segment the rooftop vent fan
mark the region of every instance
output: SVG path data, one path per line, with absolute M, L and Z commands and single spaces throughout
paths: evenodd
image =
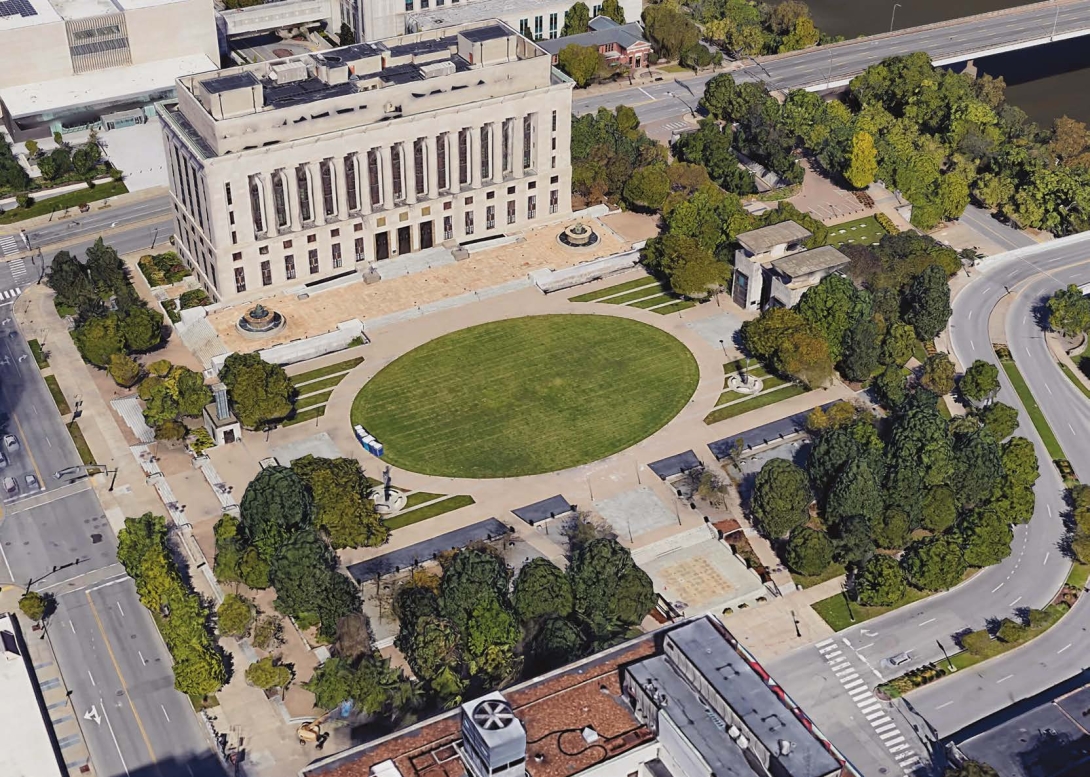
M 496 731 L 504 729 L 511 725 L 515 720 L 515 716 L 510 706 L 504 701 L 496 699 L 488 699 L 477 705 L 472 712 L 472 718 L 475 724 L 483 730 L 490 731 Z

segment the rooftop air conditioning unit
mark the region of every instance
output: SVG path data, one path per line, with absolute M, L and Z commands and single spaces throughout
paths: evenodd
M 480 699 L 462 705 L 462 718 L 461 725 L 466 763 L 473 777 L 525 777 L 526 741 L 525 729 L 504 697 L 498 693 L 492 693 Z
M 417 65 L 424 79 L 428 79 L 452 75 L 456 72 L 456 65 L 451 61 L 447 60 Z
M 305 63 L 300 61 L 293 61 L 272 65 L 269 70 L 269 78 L 278 83 L 291 83 L 305 80 L 307 76 L 307 68 Z

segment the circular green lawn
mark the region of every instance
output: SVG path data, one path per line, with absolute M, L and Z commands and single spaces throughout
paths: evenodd
M 491 478 L 545 473 L 584 464 L 623 450 L 659 430 L 687 404 L 698 384 L 698 367 L 692 354 L 675 337 L 645 323 L 603 315 L 546 315 L 506 320 L 459 330 L 422 345 L 386 366 L 361 389 L 352 406 L 351 423 L 362 425 L 385 446 L 385 459 L 395 466 L 424 474 L 471 478 Z

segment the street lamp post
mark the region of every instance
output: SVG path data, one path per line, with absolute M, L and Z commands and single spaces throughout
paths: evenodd
M 847 586 L 843 585 L 842 589 L 842 593 L 845 600 L 846 605 L 849 616 L 851 622 L 855 623 L 855 618 L 851 606 L 850 599 L 848 593 Z
M 897 8 L 901 7 L 901 3 L 895 3 L 893 6 L 891 15 L 890 32 L 892 32 L 894 28 L 894 24 L 895 16 Z

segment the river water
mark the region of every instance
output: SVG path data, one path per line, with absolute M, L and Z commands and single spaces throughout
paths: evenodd
M 1003 76 L 1007 84 L 1007 100 L 1020 107 L 1042 126 L 1049 126 L 1053 119 L 1065 114 L 1090 124 L 1090 39 L 1083 38 L 977 60 L 978 70 L 994 76 Z M 892 20 L 897 29 L 1028 4 L 1028 0 L 902 0 L 893 16 L 894 3 L 886 0 L 807 0 L 818 28 L 829 34 L 849 37 L 888 31 Z

